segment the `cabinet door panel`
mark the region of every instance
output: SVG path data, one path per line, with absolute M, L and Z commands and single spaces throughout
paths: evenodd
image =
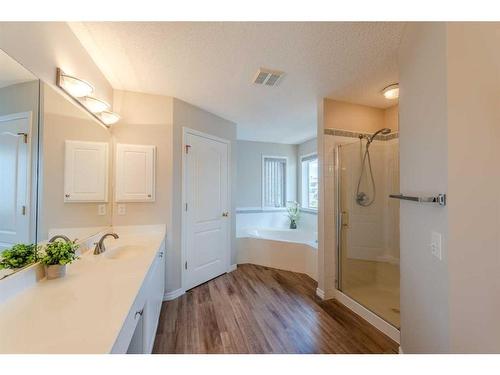
M 66 140 L 65 145 L 65 191 L 64 202 L 107 202 L 108 188 L 108 144 L 100 142 L 90 142 L 72 141 Z
M 155 200 L 155 146 L 143 145 L 139 145 L 117 144 L 116 151 L 116 200 L 119 202 L 151 202 Z
M 162 248 L 158 253 L 154 266 L 152 276 L 149 282 L 148 295 L 148 299 L 145 314 L 145 320 L 144 349 L 145 353 L 151 353 L 153 346 L 157 328 L 161 307 L 163 301 L 164 291 L 165 269 L 165 264 L 164 251 Z

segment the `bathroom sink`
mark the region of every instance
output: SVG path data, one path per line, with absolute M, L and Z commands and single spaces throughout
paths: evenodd
M 131 258 L 135 257 L 141 253 L 142 249 L 140 246 L 126 245 L 122 245 L 124 246 L 120 246 L 110 249 L 103 253 L 103 257 L 110 259 L 124 259 Z

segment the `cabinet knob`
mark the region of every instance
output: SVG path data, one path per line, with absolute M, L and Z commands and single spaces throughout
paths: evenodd
M 229 212 L 228 211 L 224 211 L 222 214 L 223 217 L 228 217 L 229 216 Z
M 151 194 L 148 194 L 148 198 L 151 198 Z
M 65 197 L 68 198 L 70 197 L 70 194 L 65 194 Z
M 163 252 L 159 252 L 159 258 L 163 258 L 164 253 Z

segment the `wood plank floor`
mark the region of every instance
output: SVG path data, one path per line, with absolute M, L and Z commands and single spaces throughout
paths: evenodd
M 306 275 L 254 265 L 238 265 L 237 270 L 221 276 L 195 288 L 175 300 L 163 303 L 160 320 L 153 351 L 156 353 L 397 353 L 398 345 L 352 312 L 334 300 L 322 301 L 315 295 L 316 282 Z

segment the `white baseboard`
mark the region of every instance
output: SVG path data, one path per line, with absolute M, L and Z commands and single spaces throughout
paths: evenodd
M 404 354 L 403 350 L 401 346 L 399 346 L 399 354 Z
M 165 292 L 164 294 L 163 301 L 169 301 L 177 298 L 184 294 L 186 292 L 181 288 L 178 289 L 170 292 Z
M 230 265 L 227 272 L 231 272 L 236 270 L 237 268 L 237 264 L 233 264 L 231 265 Z

